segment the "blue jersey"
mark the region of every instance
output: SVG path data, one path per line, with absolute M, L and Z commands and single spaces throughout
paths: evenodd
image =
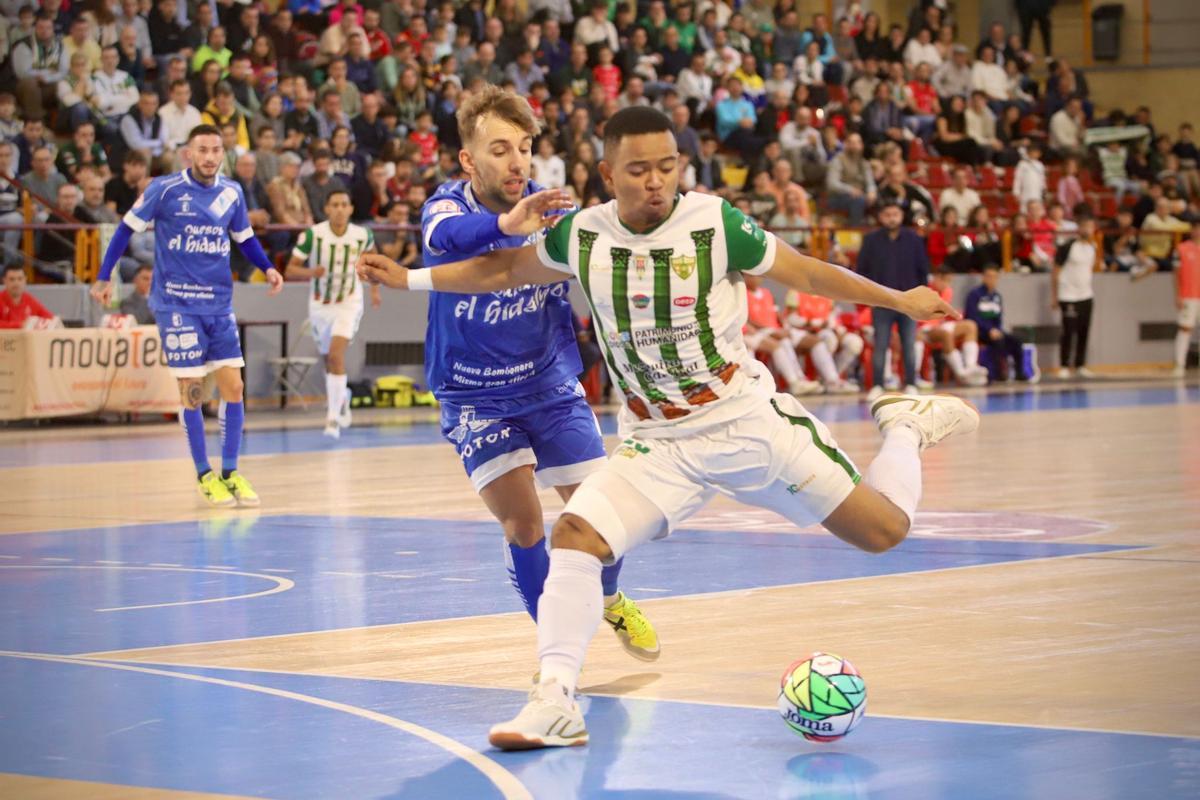
M 469 295 L 436 292 L 430 294 L 425 353 L 428 384 L 438 398 L 462 403 L 470 400 L 511 398 L 547 391 L 574 379 L 582 371 L 566 281 L 549 286 L 531 286 L 487 294 Z M 497 216 L 479 205 L 467 181 L 450 181 L 439 187 L 422 208 L 422 242 L 425 267 L 464 260 L 496 249 L 518 247 L 536 241 L 538 237 L 505 236 L 499 233 Z M 526 196 L 542 188 L 529 181 Z
M 155 265 L 149 302 L 156 315 L 173 312 L 201 315 L 232 314 L 232 275 L 230 263 L 231 239 L 240 244 L 253 236 L 242 188 L 236 182 L 219 175 L 212 187 L 199 183 L 186 171 L 154 178 L 122 221 L 136 232 L 144 231 L 152 221 L 155 226 Z

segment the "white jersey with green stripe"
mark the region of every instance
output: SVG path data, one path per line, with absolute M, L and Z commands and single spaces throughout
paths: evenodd
M 775 263 L 776 239 L 720 197 L 693 192 L 678 197 L 668 218 L 654 228 L 641 234 L 630 231 L 618 218 L 616 200 L 567 215 L 537 247 L 543 265 L 576 275 L 593 313 L 593 323 L 614 382 L 625 397 L 621 427 L 663 437 L 734 419 L 745 408 L 737 399 L 762 396 L 774 391 L 773 379 L 746 350 L 741 333 L 747 315 L 745 286 L 739 273 L 763 274 Z
M 362 303 L 362 297 L 355 271 L 355 263 L 362 252 L 374 249 L 374 236 L 370 229 L 351 223 L 342 235 L 335 235 L 329 222 L 324 221 L 307 230 L 302 234 L 293 251 L 293 256 L 303 259 L 308 268 L 323 267 L 326 273 L 321 277 L 312 279 L 312 292 L 310 296 L 310 304 Z

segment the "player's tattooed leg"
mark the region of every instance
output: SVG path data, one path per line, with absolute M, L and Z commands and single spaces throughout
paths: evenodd
M 200 407 L 202 399 L 202 386 L 200 381 L 190 379 L 180 380 L 181 401 L 184 407 L 190 409 L 195 409 Z

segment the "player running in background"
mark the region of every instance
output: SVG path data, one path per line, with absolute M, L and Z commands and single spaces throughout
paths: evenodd
M 437 294 L 430 297 L 425 353 L 428 385 L 442 404 L 442 434 L 454 444 L 473 485 L 504 530 L 506 563 L 511 581 L 534 620 L 549 565 L 542 508 L 535 484 L 554 488 L 565 502 L 584 478 L 602 466 L 606 455 L 598 424 L 577 378 L 582 371 L 565 275 L 551 285 L 505 287 L 502 291 L 479 294 Z M 511 248 L 539 239 L 553 216 L 571 206 L 564 192 L 544 191 L 529 179 L 533 141 L 540 127 L 525 98 L 490 85 L 462 100 L 456 117 L 463 140 L 460 162 L 469 179 L 446 182 L 429 198 L 422 210 L 423 263 L 427 266 L 458 261 L 499 248 Z M 635 603 L 618 590 L 619 561 L 604 568 L 605 617 L 629 654 L 643 660 L 655 660 L 660 651 L 657 635 Z
M 768 276 L 792 288 L 846 301 L 886 307 L 922 319 L 959 316 L 926 286 L 903 292 L 881 286 L 846 270 L 800 254 L 718 197 L 696 192 L 678 196 L 678 152 L 669 119 L 655 109 L 634 106 L 615 113 L 606 124 L 601 175 L 615 200 L 570 214 L 540 243 L 411 274 L 382 256 L 364 255 L 359 275 L 394 287 L 443 291 L 498 291 L 525 284 L 555 284 L 565 273 L 576 276 L 590 305 L 613 378 L 625 399 L 620 421 L 625 440 L 608 462 L 576 491 L 553 528 L 551 566 L 537 619 L 541 675 L 520 715 L 491 729 L 491 744 L 507 749 L 584 744 L 588 736 L 574 693 L 580 666 L 602 615 L 600 576 L 602 567 L 649 540 L 665 536 L 718 493 L 779 513 L 800 527 L 818 521 L 843 540 L 870 552 L 883 552 L 902 541 L 910 529 L 921 492 L 921 451 L 951 436 L 975 431 L 980 420 L 976 411 L 957 397 L 884 395 L 871 410 L 885 441 L 864 477 L 839 448 L 827 428 L 790 395 L 774 392 L 774 379 L 745 349 L 740 330 L 747 306 L 739 288 L 742 273 Z M 654 270 L 639 277 L 630 265 L 642 252 L 650 255 Z
M 336 439 L 351 422 L 344 354 L 358 329 L 363 313 L 363 295 L 353 267 L 362 252 L 375 252 L 373 232 L 369 229 L 350 222 L 353 208 L 348 190 L 337 189 L 326 198 L 324 209 L 327 219 L 304 232 L 298 240 L 287 266 L 287 275 L 312 279 L 312 290 L 309 297 L 309 318 L 311 329 L 326 370 L 327 418 L 324 435 Z M 378 307 L 381 301 L 379 287 L 370 286 L 372 307 Z
M 1187 357 L 1193 331 L 1200 320 L 1200 221 L 1193 221 L 1189 238 L 1178 245 L 1179 264 L 1176 277 L 1176 300 L 1178 329 L 1175 341 L 1175 360 L 1172 375 L 1176 377 L 1184 377 Z
M 230 263 L 230 240 L 237 242 L 243 254 L 266 275 L 269 296 L 279 293 L 284 281 L 253 234 L 242 189 L 236 181 L 217 175 L 225 157 L 220 131 L 213 125 L 199 125 L 188 134 L 191 168 L 154 179 L 119 224 L 106 252 L 91 295 L 105 308 L 112 302 L 110 276 L 133 234 L 155 224 L 155 266 L 149 303 L 156 316 L 166 363 L 178 380 L 182 404 L 182 417 L 202 494 L 213 506 L 258 506 L 259 497 L 237 467 L 244 418 L 243 385 L 240 372 L 243 362 L 237 325 L 232 308 L 233 280 Z M 203 380 L 210 373 L 214 375 L 221 399 L 222 470 L 218 476 L 208 461 L 201 408 Z

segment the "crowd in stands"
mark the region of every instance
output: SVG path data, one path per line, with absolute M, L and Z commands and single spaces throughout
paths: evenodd
M 1155 129 L 1148 107 L 1096 119 L 1085 75 L 1061 58 L 1038 61 L 1027 48 L 1038 13 L 1024 9 L 1025 39 L 995 23 L 979 43 L 967 42 L 939 1 L 919 0 L 907 18 L 888 25 L 857 2 L 836 21 L 818 13 L 802 21 L 794 0 L 368 0 L 262 0 L 41 0 L 37 6 L 2 0 L 0 88 L 0 134 L 12 150 L 0 153 L 0 165 L 45 203 L 37 219 L 111 222 L 123 215 L 151 176 L 178 168 L 187 130 L 204 121 L 219 126 L 227 142 L 226 173 L 244 185 L 255 225 L 319 222 L 324 197 L 339 185 L 352 192 L 357 222 L 418 221 L 421 204 L 439 182 L 459 175 L 455 110 L 463 94 L 486 82 L 507 86 L 527 97 L 545 125 L 534 151 L 534 176 L 544 185 L 565 187 L 582 206 L 608 199 L 596 168 L 606 118 L 628 105 L 656 105 L 674 120 L 682 156 L 681 189 L 719 192 L 769 227 L 791 230 L 798 245 L 817 222 L 862 226 L 883 200 L 899 199 L 906 224 L 922 227 L 935 269 L 976 270 L 999 261 L 999 235 L 1008 228 L 1017 266 L 1044 270 L 1081 207 L 1088 206 L 1118 232 L 1105 242 L 1105 257 L 1114 269 L 1170 268 L 1172 233 L 1197 216 L 1200 184 L 1193 130 L 1185 124 L 1174 138 Z M 62 236 L 41 236 L 39 262 L 64 263 L 72 247 Z M 0 220 L 13 221 L 22 209 L 19 189 L 0 189 Z M 123 268 L 128 275 L 152 258 L 152 246 L 137 241 Z M 287 250 L 288 233 L 265 237 L 273 254 Z M 15 258 L 16 234 L 4 235 L 5 260 Z M 1090 147 L 1089 129 L 1107 133 Z
M 1190 124 L 1173 133 L 1157 130 L 1148 107 L 1097 115 L 1086 76 L 1063 58 L 1035 58 L 1028 45 L 1035 22 L 1050 43 L 1046 16 L 1022 1 L 1024 37 L 994 23 L 980 42 L 969 41 L 938 0 L 917 0 L 907 18 L 886 24 L 868 3 L 851 3 L 845 17 L 801 16 L 795 0 L 291 0 L 0 0 L 0 170 L 24 186 L 0 185 L 0 224 L 22 220 L 22 190 L 37 195 L 37 221 L 117 222 L 153 175 L 180 168 L 187 131 L 203 121 L 220 127 L 228 151 L 223 171 L 243 185 L 253 221 L 273 257 L 285 255 L 294 233 L 262 230 L 270 223 L 303 227 L 321 219 L 325 198 L 338 187 L 351 191 L 357 222 L 416 225 L 423 202 L 440 182 L 460 176 L 455 110 L 464 95 L 489 82 L 525 95 L 545 126 L 533 149 L 533 176 L 545 186 L 566 188 L 581 207 L 609 199 L 597 170 L 605 119 L 628 105 L 654 105 L 672 118 L 681 152 L 680 189 L 718 193 L 795 245 L 809 245 L 814 228 L 864 226 L 884 203 L 898 204 L 904 224 L 916 228 L 934 271 L 978 271 L 1002 263 L 1024 270 L 1050 270 L 1062 239 L 1076 235 L 1079 216 L 1099 216 L 1107 267 L 1139 274 L 1173 267 L 1175 235 L 1200 216 L 1199 155 Z M 43 276 L 70 277 L 72 239 L 47 232 L 38 236 L 37 264 Z M 410 264 L 420 259 L 415 233 L 392 233 L 380 238 L 388 253 Z M 129 280 L 154 257 L 149 233 L 136 235 L 121 272 Z M 1 236 L 6 263 L 19 259 L 19 231 Z M 234 250 L 234 270 L 246 279 L 253 271 Z M 845 260 L 852 265 L 858 243 L 847 242 Z

